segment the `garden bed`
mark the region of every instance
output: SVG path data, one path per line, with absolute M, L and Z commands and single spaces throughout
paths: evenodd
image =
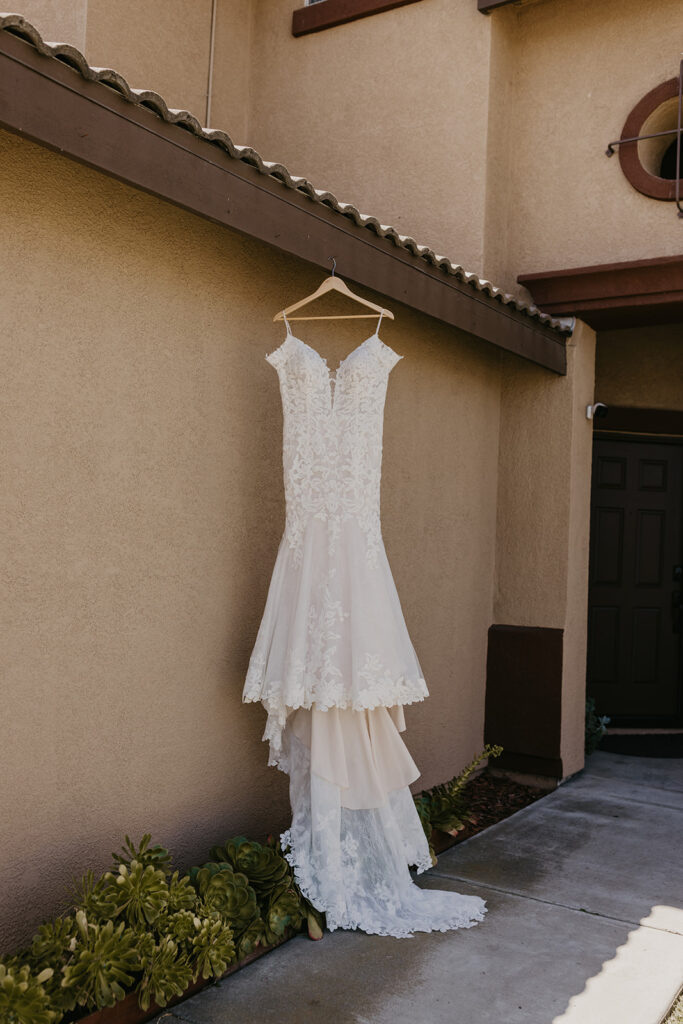
M 181 994 L 171 999 L 164 1007 L 160 1006 L 153 1000 L 147 1010 L 143 1010 L 139 1005 L 137 992 L 131 992 L 120 1002 L 113 1006 L 94 1011 L 85 1017 L 64 1017 L 62 1024 L 67 1024 L 70 1019 L 76 1024 L 144 1024 L 163 1012 L 193 996 L 209 985 L 214 984 L 276 948 L 294 936 L 295 932 L 290 931 L 277 942 L 271 945 L 262 947 L 228 968 L 220 978 L 199 978 L 194 982 Z
M 315 939 L 322 938 L 323 917 L 301 893 L 276 837 L 269 836 L 264 845 L 239 835 L 210 850 L 209 860 L 183 874 L 172 868 L 171 853 L 146 834 L 138 845 L 128 838 L 108 871 L 98 878 L 89 870 L 76 885 L 70 899 L 70 910 L 40 925 L 30 945 L 0 960 L 0 1015 L 28 1024 L 141 1024 L 264 955 L 303 930 Z M 500 755 L 502 747 L 488 745 L 456 778 L 413 797 L 426 835 L 430 837 L 433 863 L 438 853 L 470 837 L 543 796 L 545 791 L 485 770 L 476 774 L 482 763 Z
M 467 818 L 464 822 L 464 828 L 453 835 L 434 829 L 432 833 L 432 845 L 437 855 L 506 818 L 545 795 L 548 790 L 518 783 L 507 777 L 484 770 L 481 774 L 470 780 L 463 789 L 463 798 L 467 808 Z

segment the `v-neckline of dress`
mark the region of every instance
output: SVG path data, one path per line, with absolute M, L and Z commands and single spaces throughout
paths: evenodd
M 327 358 L 322 356 L 316 349 L 292 333 L 289 336 L 311 351 L 317 358 L 327 371 L 328 375 L 332 373 L 337 374 L 351 357 L 358 352 L 369 342 L 376 337 L 380 340 L 377 331 L 363 341 L 344 357 L 334 371 L 328 367 L 328 362 Z
M 359 352 L 371 341 L 375 338 L 380 340 L 377 330 L 352 350 L 339 364 L 334 370 L 328 367 L 327 358 L 322 356 L 316 349 L 292 333 L 288 335 L 313 354 L 326 376 L 326 388 L 330 414 L 334 413 L 336 404 L 337 388 L 340 373 L 350 359 Z

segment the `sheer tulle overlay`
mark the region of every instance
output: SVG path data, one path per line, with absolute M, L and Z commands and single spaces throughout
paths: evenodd
M 382 539 L 379 506 L 384 406 L 389 373 L 400 357 L 374 334 L 342 361 L 333 380 L 323 357 L 293 335 L 289 330 L 283 344 L 266 358 L 278 371 L 283 408 L 283 464 L 287 517 L 244 687 L 244 702 L 261 701 L 268 715 L 263 739 L 269 743 L 269 763 L 289 773 L 292 824 L 281 837 L 301 889 L 326 916 L 328 928 L 359 928 L 371 933 L 404 937 L 415 932 L 469 927 L 484 918 L 485 902 L 477 897 L 420 888 L 412 881 L 409 865 L 421 872 L 431 866 L 428 845 L 409 788 L 420 774 L 400 735 L 405 729 L 403 706 L 425 699 L 429 693 L 408 631 Z
M 315 761 L 319 760 L 326 740 L 338 727 L 326 722 L 335 712 L 300 711 L 289 720 L 283 734 L 283 757 L 290 777 L 290 797 L 293 815 L 291 827 L 280 838 L 301 889 L 314 905 L 325 912 L 328 929 L 359 929 L 373 934 L 409 937 L 416 931 L 440 931 L 470 927 L 484 918 L 485 901 L 477 897 L 439 890 L 422 889 L 411 880 L 409 864 L 422 873 L 432 865 L 428 845 L 406 778 L 413 776 L 412 760 L 386 708 L 371 711 L 342 711 L 347 718 L 335 749 L 339 760 L 330 772 L 328 753 L 322 754 L 324 775 L 312 769 L 312 746 Z M 358 770 L 350 774 L 346 788 L 324 776 L 338 772 L 344 779 L 347 763 L 362 750 Z M 295 720 L 304 716 L 310 720 L 303 725 Z M 311 747 L 299 737 L 313 738 Z M 371 724 L 375 716 L 386 721 Z M 367 797 L 374 792 L 377 802 Z M 366 784 L 362 771 L 368 771 Z

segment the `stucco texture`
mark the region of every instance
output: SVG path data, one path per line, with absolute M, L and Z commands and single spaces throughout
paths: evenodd
M 491 83 L 487 161 L 489 186 L 487 190 L 484 269 L 488 278 L 529 302 L 531 294 L 515 282 L 519 274 L 680 254 L 681 231 L 674 204 L 648 198 L 634 189 L 621 171 L 618 156 L 606 157 L 607 144 L 619 138 L 628 113 L 650 89 L 678 74 L 680 55 L 672 40 L 683 27 L 680 0 L 662 0 L 655 5 L 632 0 L 545 0 L 502 8 L 491 15 Z
M 3 950 L 21 942 L 62 905 L 72 876 L 105 869 L 126 833 L 137 839 L 146 831 L 173 851 L 180 868 L 202 861 L 210 845 L 240 831 L 259 838 L 288 824 L 287 777 L 266 765 L 263 709 L 239 700 L 284 522 L 281 451 L 282 416 L 277 376 L 264 358 L 283 338 L 272 314 L 318 286 L 322 272 L 4 132 L 0 137 L 4 241 L 0 256 L 4 292 L 2 430 L 3 597 L 3 820 L 13 822 L 0 839 L 6 884 L 0 920 Z M 498 349 L 393 303 L 396 320 L 382 323 L 382 337 L 405 358 L 392 373 L 386 409 L 382 502 L 384 535 L 407 623 L 432 693 L 429 701 L 407 710 L 409 747 L 423 773 L 415 788 L 440 783 L 454 774 L 482 747 L 486 633 L 491 620 L 495 550 L 500 377 Z M 339 359 L 364 336 L 364 322 L 338 321 L 332 329 L 311 321 L 305 337 L 330 359 Z
M 609 405 L 656 409 L 683 410 L 683 324 L 670 324 L 605 331 L 599 331 L 597 338 L 596 365 L 596 399 Z

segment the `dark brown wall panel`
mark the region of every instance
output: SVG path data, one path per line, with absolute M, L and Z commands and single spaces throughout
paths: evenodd
M 560 754 L 563 629 L 506 625 L 491 625 L 488 635 L 485 742 L 501 744 L 505 750 L 497 765 L 515 770 L 562 778 L 562 764 Z

